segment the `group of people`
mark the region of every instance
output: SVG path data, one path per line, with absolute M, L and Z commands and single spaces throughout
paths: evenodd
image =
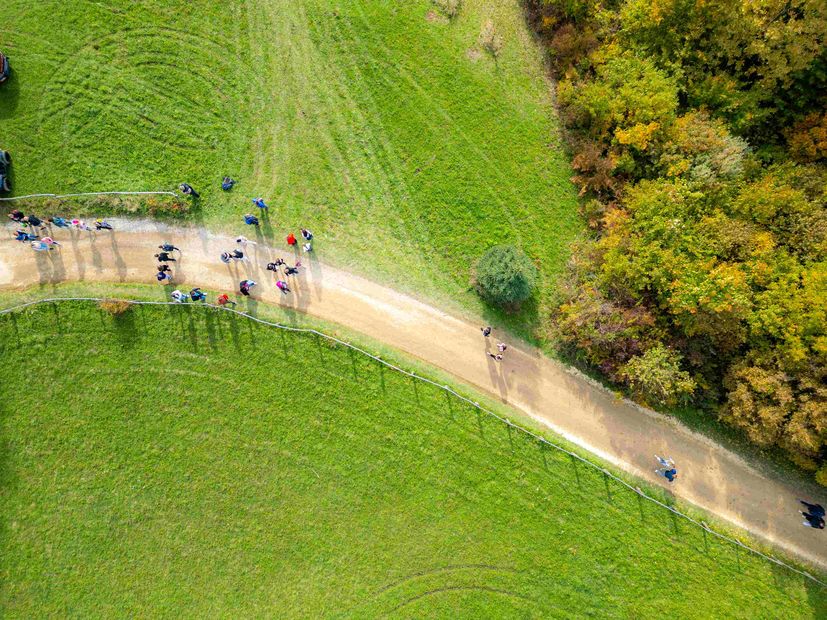
M 21 227 L 14 231 L 15 240 L 25 243 L 29 243 L 31 248 L 35 251 L 48 251 L 57 249 L 61 244 L 51 236 L 51 228 L 75 228 L 82 231 L 90 231 L 113 230 L 112 226 L 104 220 L 100 219 L 95 220 L 93 227 L 78 219 L 68 219 L 56 216 L 49 218 L 45 221 L 33 214 L 27 215 L 15 208 L 8 214 L 9 218 Z
M 289 265 L 282 258 L 266 264 L 266 269 L 276 276 L 276 286 L 284 295 L 292 291 L 288 282 L 290 277 L 298 275 L 302 263 L 298 259 L 293 267 Z M 158 247 L 161 251 L 154 255 L 158 262 L 156 278 L 160 283 L 171 283 L 173 279 L 173 270 L 169 263 L 177 260 L 172 253 L 181 251 L 172 244 L 165 243 Z M 255 243 L 240 235 L 236 240 L 238 247 L 230 251 L 221 252 L 220 260 L 227 265 L 236 261 L 249 261 L 245 253 L 248 243 Z M 198 301 L 206 301 L 206 294 L 196 287 L 188 293 L 175 289 L 171 294 L 172 299 L 180 304 L 189 300 Z M 305 242 L 302 247 L 305 252 L 312 252 L 313 233 L 309 229 L 301 228 L 300 233 Z M 249 296 L 253 287 L 258 284 L 253 280 L 244 278 L 239 284 L 239 293 L 244 296 Z M 200 195 L 188 183 L 182 183 L 178 188 L 185 194 L 196 198 Z M 260 225 L 260 219 L 251 213 L 243 215 L 245 224 L 256 226 Z M 222 181 L 222 189 L 229 192 L 236 183 L 230 176 L 225 176 Z M 263 198 L 257 197 L 252 199 L 253 205 L 264 212 L 269 207 Z M 286 241 L 289 247 L 298 246 L 298 240 L 292 232 L 287 235 Z M 225 293 L 218 298 L 219 305 L 234 304 Z
M 173 245 L 166 242 L 158 246 L 160 252 L 155 254 L 154 256 L 158 262 L 156 278 L 160 283 L 168 282 L 172 282 L 173 278 L 172 273 L 172 269 L 168 262 L 177 262 L 177 259 L 173 256 L 173 252 L 178 252 L 180 255 L 180 249 Z
M 492 359 L 497 362 L 501 362 L 503 360 L 504 354 L 508 347 L 504 342 L 499 342 L 496 346 L 498 353 L 493 353 L 489 351 L 486 351 L 486 355 Z M 486 338 L 489 338 L 492 332 L 491 326 L 480 327 L 483 336 Z

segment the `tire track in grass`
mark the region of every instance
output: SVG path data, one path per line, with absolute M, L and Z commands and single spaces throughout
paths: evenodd
M 428 74 L 413 75 L 402 62 L 394 63 L 387 59 L 393 56 L 391 49 L 382 41 L 377 42 L 384 54 L 375 61 L 383 65 L 383 71 L 377 72 L 377 77 L 389 91 L 396 91 L 400 100 L 407 100 L 408 91 L 415 92 L 426 105 L 420 106 L 409 106 L 410 114 L 418 117 L 423 126 L 440 127 L 440 134 L 452 136 L 456 144 L 465 144 L 454 150 L 474 153 L 481 160 L 486 162 L 486 174 L 481 173 L 480 167 L 472 168 L 475 179 L 474 186 L 478 188 L 486 188 L 489 202 L 500 205 L 499 215 L 510 223 L 511 234 L 515 236 L 516 244 L 524 247 L 521 231 L 513 214 L 503 198 L 501 187 L 511 188 L 510 179 L 505 176 L 502 165 L 496 165 L 489 155 L 484 153 L 463 129 L 457 119 L 432 95 L 431 91 L 442 92 L 441 88 L 431 88 Z M 457 255 L 455 261 L 459 264 L 466 265 L 476 257 Z M 461 222 L 477 221 L 474 212 L 465 206 L 465 211 L 471 217 L 459 218 Z M 434 111 L 444 121 L 437 125 L 425 110 Z M 407 92 L 400 81 L 391 79 L 392 75 L 398 75 L 408 87 Z M 359 14 L 364 25 L 368 28 L 368 20 L 362 10 Z M 445 251 L 444 247 L 432 246 L 435 251 Z M 476 237 L 485 237 L 481 229 Z M 493 181 L 487 173 L 491 172 Z
M 365 129 L 366 142 L 370 145 L 370 155 L 367 159 L 375 177 L 382 183 L 381 190 L 383 208 L 382 217 L 391 219 L 404 245 L 418 249 L 421 255 L 424 242 L 431 246 L 430 230 L 422 226 L 418 215 L 410 206 L 414 201 L 407 184 L 398 153 L 388 136 L 389 132 L 382 122 L 380 107 L 356 58 L 356 54 L 340 55 L 343 75 L 342 82 L 352 85 L 352 91 L 358 94 L 360 102 L 354 102 L 361 114 L 360 123 Z M 343 11 L 335 21 L 335 38 L 341 46 L 348 45 L 351 50 L 359 46 L 360 57 L 371 57 L 370 62 L 379 62 L 387 65 L 390 61 L 366 53 L 362 46 L 363 37 L 358 36 Z
M 296 122 L 292 128 L 288 127 L 288 111 L 295 101 L 326 112 L 325 105 L 334 100 L 332 80 L 328 78 L 328 62 L 314 45 L 309 35 L 308 21 L 299 3 L 289 3 L 285 6 L 273 5 L 268 13 L 258 15 L 259 22 L 249 28 L 265 28 L 276 32 L 276 38 L 283 43 L 285 52 L 279 64 L 266 59 L 260 45 L 255 52 L 257 61 L 267 66 L 272 77 L 271 82 L 277 85 L 273 94 L 272 113 L 272 126 L 266 128 L 266 133 L 257 132 L 253 174 L 259 187 L 268 187 L 270 196 L 282 194 L 284 186 L 292 187 L 291 143 L 300 131 L 295 125 L 300 124 L 304 133 L 297 138 L 321 144 L 313 153 L 323 153 L 331 164 L 325 167 L 346 170 L 345 154 L 320 123 L 315 126 L 302 120 L 297 107 Z M 328 175 L 328 179 L 351 200 L 357 200 L 359 193 L 353 189 L 350 175 L 343 175 L 343 180 L 335 175 Z M 265 10 L 263 5 L 255 3 L 258 9 Z M 310 73 L 318 78 L 311 82 Z M 304 69 L 309 66 L 313 67 L 313 72 Z M 320 117 L 330 115 L 319 113 Z
M 344 102 L 344 106 L 337 106 L 333 112 L 335 122 L 329 125 L 333 128 L 330 132 L 332 141 L 337 144 L 337 152 L 342 155 L 343 169 L 348 171 L 347 176 L 356 191 L 356 200 L 364 206 L 363 213 L 379 226 L 387 221 L 388 211 L 384 206 L 392 202 L 391 184 L 388 180 L 386 172 L 379 166 L 374 152 L 376 148 L 375 143 L 371 137 L 371 123 L 369 117 L 362 109 L 357 99 L 356 89 L 348 82 L 345 74 L 338 63 L 330 62 L 327 67 L 328 71 L 333 77 L 328 81 L 335 85 L 333 98 L 337 101 Z M 334 49 L 347 47 L 349 43 L 347 39 L 329 31 L 320 30 L 320 21 L 307 24 L 315 39 L 316 48 L 327 58 L 335 58 L 340 61 L 342 56 L 331 51 L 331 45 Z M 398 245 L 398 239 L 391 237 L 392 245 Z

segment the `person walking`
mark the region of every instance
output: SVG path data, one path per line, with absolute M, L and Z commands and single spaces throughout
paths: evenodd
M 220 259 L 223 263 L 228 264 L 231 262 L 232 256 L 229 252 L 222 252 L 221 256 L 220 254 Z
M 254 198 L 252 202 L 253 202 L 254 205 L 260 209 L 264 210 L 268 209 L 268 206 L 263 199 L 264 198 L 258 197 L 260 198 Z
M 94 224 L 96 231 L 105 230 L 113 230 L 113 227 L 109 223 L 101 219 L 97 219 Z
M 300 263 L 296 263 L 298 264 L 294 267 L 286 266 L 285 269 L 285 275 L 287 276 L 291 276 L 298 275 Z
M 8 218 L 15 222 L 20 223 L 22 222 L 25 216 L 23 212 L 17 209 L 13 209 L 7 216 Z
M 45 243 L 41 240 L 31 241 L 31 248 L 35 251 L 39 252 L 44 251 L 48 251 L 52 249 L 49 245 Z
M 154 255 L 159 262 L 167 262 L 169 261 L 176 262 L 176 259 L 167 252 L 163 251 Z
M 483 336 L 487 338 L 488 337 L 489 337 L 492 332 L 492 328 L 489 326 L 484 327 L 480 328 Z
M 233 260 L 239 260 L 237 261 L 245 260 L 245 256 L 243 252 L 238 249 L 234 249 L 230 256 Z
M 223 191 L 230 191 L 235 184 L 235 180 L 228 176 L 224 176 L 222 182 L 221 186 Z
M 244 217 L 244 223 L 248 225 L 255 226 L 259 226 L 259 220 L 255 215 L 251 214 L 245 214 Z
M 196 287 L 191 290 L 189 294 L 192 301 L 204 301 L 205 303 L 207 297 L 205 293 L 200 289 L 200 288 Z
M 287 283 L 279 279 L 276 283 L 277 288 L 284 294 L 286 294 L 291 291 L 289 287 L 288 287 Z
M 256 243 L 254 242 L 249 240 L 247 237 L 243 236 L 239 236 L 236 240 L 236 242 L 241 248 L 245 248 L 246 250 L 246 246 L 250 243 Z
M 806 527 L 810 527 L 816 529 L 825 529 L 825 520 L 823 517 L 811 514 L 803 511 L 799 511 L 805 519 L 802 524 Z
M 90 232 L 94 230 L 83 221 L 78 219 L 73 219 L 71 222 L 73 226 L 74 226 L 80 230 L 84 231 L 88 231 Z
M 307 241 L 312 241 L 313 237 L 313 235 L 311 231 L 302 228 L 301 230 L 301 234 L 303 238 Z
M 655 473 L 666 478 L 670 483 L 674 481 L 678 474 L 674 461 L 670 458 L 661 457 L 655 454 L 655 458 L 661 466 L 661 467 L 655 470 Z
M 193 198 L 199 198 L 200 194 L 189 184 L 184 182 L 179 185 L 179 190 L 184 194 L 189 196 Z
M 70 222 L 62 217 L 55 216 L 51 217 L 46 220 L 51 224 L 60 228 L 70 228 Z
M 285 260 L 279 258 L 272 262 L 266 264 L 266 270 L 271 271 L 277 273 L 280 267 L 285 264 Z
M 176 289 L 170 293 L 170 295 L 174 302 L 178 303 L 182 303 L 187 302 L 188 298 L 187 294 L 181 291 Z
M 822 505 L 818 504 L 812 504 L 804 500 L 800 499 L 798 501 L 807 508 L 807 512 L 818 517 L 825 517 L 825 509 Z
M 34 215 L 30 215 L 22 218 L 21 223 L 25 225 L 31 226 L 33 228 L 39 228 L 43 231 L 45 231 L 46 227 L 41 219 Z
M 503 355 L 499 353 L 495 354 L 487 351 L 487 355 L 494 360 L 500 363 L 503 359 Z
M 292 232 L 290 233 L 289 233 L 286 239 L 288 245 L 292 247 L 295 247 L 298 243 L 296 238 Z
M 29 242 L 37 240 L 38 236 L 25 230 L 19 229 L 15 231 L 15 240 L 22 242 Z
M 304 252 L 309 253 L 313 251 L 312 244 L 311 242 L 307 242 L 302 246 Z
M 229 299 L 229 296 L 226 294 L 220 294 L 217 298 L 217 302 L 219 306 L 225 306 L 229 304 L 234 307 L 237 305 L 235 301 Z
M 159 265 L 156 277 L 159 282 L 172 281 L 171 268 L 167 264 Z
M 162 244 L 157 247 L 164 252 L 171 253 L 169 252 L 177 251 L 181 254 L 181 250 L 175 246 L 171 244 L 165 243 Z
M 248 280 L 246 279 L 241 281 L 239 287 L 241 294 L 245 296 L 249 296 L 251 288 L 257 284 L 252 280 Z
M 56 241 L 52 238 L 48 236 L 41 238 L 41 241 L 46 244 L 50 246 L 58 246 L 58 248 L 61 244 Z
M 506 344 L 502 342 L 497 343 L 497 349 L 500 353 L 504 353 L 507 349 L 508 348 Z

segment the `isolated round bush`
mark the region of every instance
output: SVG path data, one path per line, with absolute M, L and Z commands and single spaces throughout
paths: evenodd
M 499 245 L 491 248 L 481 257 L 477 265 L 476 274 L 477 286 L 480 294 L 489 302 L 500 306 L 511 307 L 517 306 L 530 297 L 537 280 L 537 269 L 526 255 L 513 246 L 507 245 Z

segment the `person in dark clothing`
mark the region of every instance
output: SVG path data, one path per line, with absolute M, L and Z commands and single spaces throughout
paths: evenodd
M 804 516 L 805 520 L 802 524 L 806 527 L 809 527 L 817 529 L 825 529 L 825 521 L 823 517 L 807 513 L 808 512 L 798 511 Z
M 206 295 L 200 288 L 196 287 L 196 288 L 191 289 L 189 295 L 192 301 L 206 301 Z
M 188 195 L 194 198 L 199 198 L 200 194 L 194 190 L 194 188 L 188 183 L 184 182 L 179 185 L 179 189 L 183 194 Z
M 22 222 L 25 216 L 24 213 L 17 209 L 13 209 L 8 215 L 11 220 L 15 222 Z
M 34 228 L 38 228 L 45 229 L 45 225 L 44 225 L 43 221 L 34 215 L 30 215 L 22 218 L 21 223 L 26 224 Z
M 799 502 L 807 508 L 807 512 L 811 514 L 821 518 L 825 517 L 825 509 L 822 505 L 818 504 L 812 504 L 803 500 L 799 499 Z
M 109 223 L 104 220 L 95 220 L 95 228 L 97 231 L 104 230 L 113 230 L 113 228 Z
M 154 255 L 160 263 L 161 262 L 165 262 L 169 261 L 176 262 L 176 259 L 166 252 L 161 252 L 159 253 Z
M 244 217 L 244 223 L 248 225 L 257 226 L 258 226 L 260 222 L 258 218 L 252 214 L 246 214 Z
M 158 246 L 158 248 L 164 252 L 168 252 L 167 253 L 175 251 L 181 252 L 181 250 L 172 244 L 165 243 L 163 244 Z
M 236 249 L 231 253 L 231 258 L 235 260 L 244 260 L 244 253 L 240 250 Z
M 227 191 L 231 190 L 235 183 L 235 180 L 228 176 L 225 176 L 222 181 L 222 190 Z
M 251 288 L 257 284 L 253 280 L 246 280 L 241 281 L 239 288 L 241 294 L 245 296 L 249 296 Z
M 266 265 L 266 268 L 268 271 L 277 272 L 279 268 L 285 262 L 281 259 L 277 259 L 275 262 L 271 262 Z
M 306 241 L 310 241 L 314 238 L 312 232 L 306 229 L 301 229 L 300 231 L 302 236 Z
M 503 355 L 498 353 L 499 354 L 495 354 L 488 352 L 487 355 L 494 360 L 498 362 L 501 362 L 503 358 Z
M 484 337 L 489 337 L 493 329 L 489 326 L 487 326 L 483 328 L 480 328 L 482 333 Z
M 299 271 L 298 267 L 294 267 L 286 266 L 285 268 L 285 272 L 286 276 L 291 276 L 296 275 L 300 272 Z
M 167 280 L 172 280 L 172 275 L 167 271 L 170 271 L 168 265 L 161 265 L 156 275 L 157 280 L 160 282 Z

